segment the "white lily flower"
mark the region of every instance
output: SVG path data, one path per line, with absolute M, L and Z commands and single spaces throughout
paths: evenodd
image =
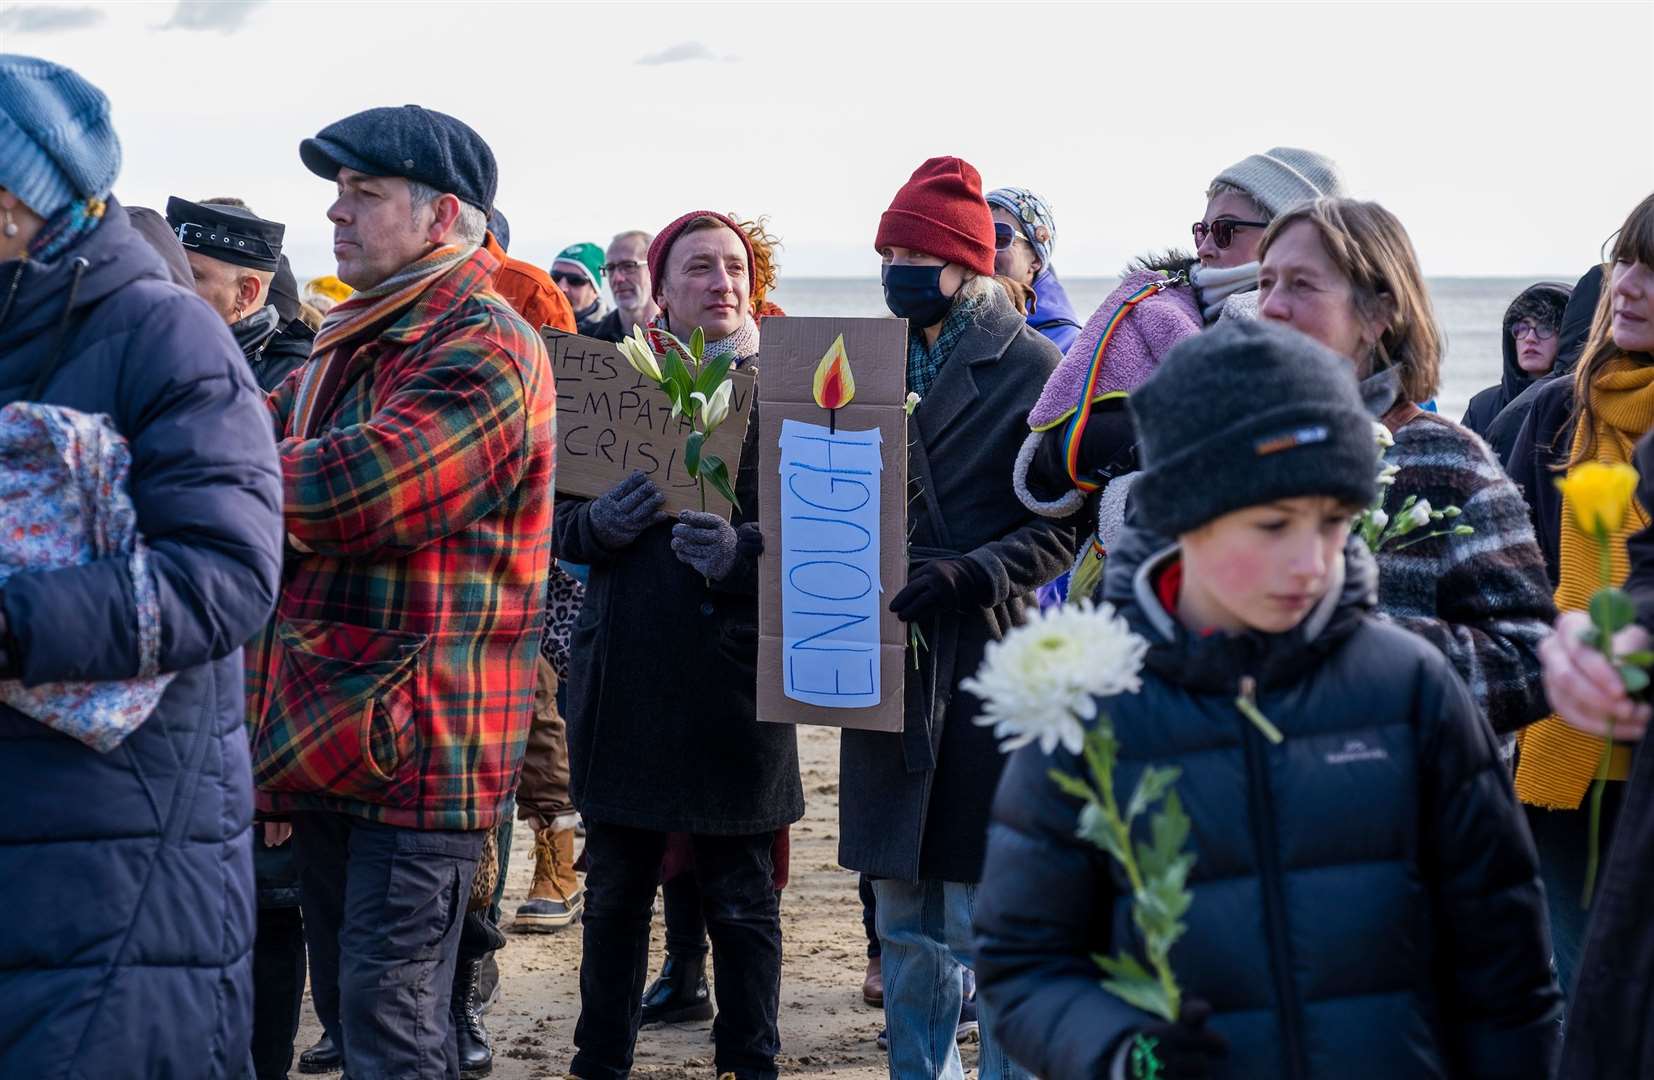
M 642 331 L 638 329 L 636 338 L 630 339 L 623 338 L 617 345 L 623 356 L 634 371 L 656 383 L 663 379 L 659 364 Z
M 698 393 L 692 396 L 701 401 L 703 426 L 708 435 L 717 429 L 728 417 L 733 393 L 733 382 L 726 378 L 708 398 Z

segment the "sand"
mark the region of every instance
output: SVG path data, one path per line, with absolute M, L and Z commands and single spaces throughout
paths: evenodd
M 780 1017 L 783 1075 L 843 1077 L 847 1080 L 870 1080 L 887 1075 L 884 1055 L 875 1045 L 884 1014 L 862 1003 L 860 988 L 866 960 L 856 875 L 837 866 L 838 732 L 832 729 L 800 728 L 799 746 L 807 813 L 792 830 L 791 881 L 782 898 L 784 957 Z M 556 934 L 514 934 L 509 931 L 510 915 L 526 894 L 532 874 L 532 838 L 522 827 L 515 832 L 504 906 L 509 943 L 498 955 L 502 995 L 486 1016 L 496 1052 L 492 1076 L 504 1080 L 561 1079 L 572 1056 L 572 1036 L 578 1013 L 579 924 Z M 634 1076 L 672 1079 L 713 1077 L 711 1023 L 646 1028 L 638 1038 Z M 651 980 L 661 961 L 663 927 L 657 916 L 651 937 Z M 320 1031 L 308 1006 L 298 1048 L 312 1045 Z M 966 1047 L 965 1065 L 974 1072 L 975 1047 Z

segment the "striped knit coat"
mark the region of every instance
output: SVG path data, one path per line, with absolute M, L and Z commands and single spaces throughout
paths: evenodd
M 1440 537 L 1379 554 L 1381 612 L 1438 646 L 1467 684 L 1496 732 L 1505 734 L 1536 720 L 1547 713 L 1536 649 L 1556 615 L 1544 566 L 1524 500 L 1481 439 L 1459 425 L 1432 413 L 1421 413 L 1400 428 L 1385 461 L 1401 469 L 1386 499 L 1385 510 L 1393 516 L 1409 496 L 1416 495 L 1438 509 L 1457 505 L 1464 513 L 1455 523 L 1472 526 L 1474 535 Z

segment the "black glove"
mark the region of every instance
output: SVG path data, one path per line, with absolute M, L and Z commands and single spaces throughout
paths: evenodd
M 640 471 L 635 471 L 625 480 L 592 501 L 588 508 L 588 519 L 593 535 L 600 544 L 611 550 L 620 550 L 630 545 L 650 526 L 668 519 L 661 511 L 665 497 L 650 479 Z
M 1204 1027 L 1212 1009 L 1204 1000 L 1184 999 L 1177 1023 L 1160 1023 L 1147 1026 L 1127 1038 L 1122 1050 L 1127 1080 L 1205 1080 L 1213 1074 L 1215 1062 L 1228 1057 L 1228 1042 L 1223 1036 Z
M 740 526 L 737 530 L 737 553 L 745 560 L 754 561 L 763 554 L 765 547 L 763 534 L 759 525 L 755 522 L 749 522 Z
M 888 608 L 904 622 L 912 622 L 938 611 L 961 612 L 990 605 L 993 600 L 992 582 L 985 569 L 969 558 L 936 559 L 923 564 L 910 576 L 908 584 L 898 592 Z
M 15 641 L 11 635 L 4 611 L 3 603 L 0 603 L 0 678 L 16 678 L 20 673 L 20 659 Z M 0 593 L 0 600 L 3 600 L 3 593 Z
M 1105 481 L 1137 469 L 1135 428 L 1121 398 L 1097 404 L 1081 436 L 1078 470 L 1081 479 Z M 1066 423 L 1044 433 L 1030 469 L 1029 484 L 1035 495 L 1044 498 L 1047 491 L 1063 492 L 1072 488 L 1062 447 Z

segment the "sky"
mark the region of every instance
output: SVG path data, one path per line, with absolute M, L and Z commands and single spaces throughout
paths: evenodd
M 1427 275 L 1578 276 L 1654 181 L 1654 3 L 1131 3 L 1127 4 L 937 3 L 571 4 L 234 0 L 0 3 L 0 48 L 69 64 L 109 95 L 125 158 L 115 193 L 127 203 L 163 208 L 167 197 L 242 196 L 260 215 L 287 223 L 287 250 L 301 277 L 332 270 L 326 210 L 333 188 L 300 165 L 296 144 L 331 121 L 368 107 L 415 102 L 462 118 L 489 140 L 500 165 L 498 204 L 512 222 L 512 255 L 544 265 L 567 243 L 660 226 L 688 209 L 709 208 L 769 216 L 786 276 L 874 276 L 877 218 L 915 167 L 930 155 L 957 154 L 978 167 L 986 186 L 1024 185 L 1046 196 L 1057 219 L 1056 267 L 1066 276 L 1110 275 L 1142 251 L 1187 243 L 1210 179 L 1233 161 L 1276 145 L 1308 147 L 1337 159 L 1355 196 L 1381 201 L 1407 225 Z

